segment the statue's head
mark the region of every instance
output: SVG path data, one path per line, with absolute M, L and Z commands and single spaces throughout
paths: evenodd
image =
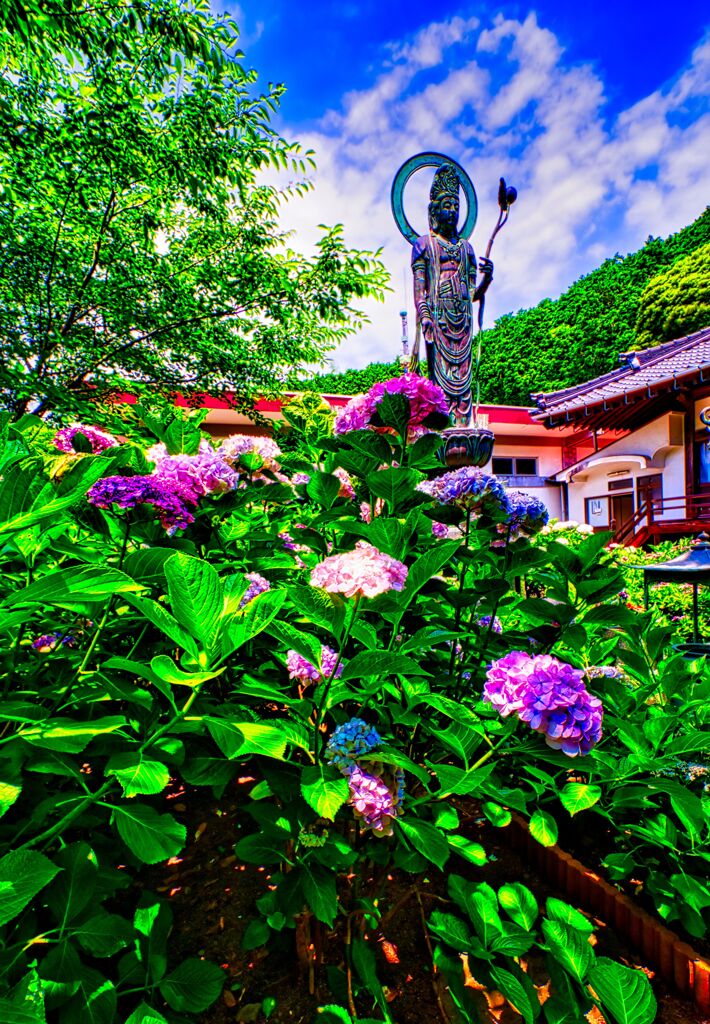
M 440 166 L 435 173 L 430 192 L 430 201 L 428 209 L 429 217 L 429 224 L 432 231 L 448 235 L 456 234 L 459 214 L 459 197 L 460 181 L 455 167 L 448 162 Z

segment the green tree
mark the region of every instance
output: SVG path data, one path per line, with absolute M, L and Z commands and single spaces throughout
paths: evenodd
M 399 360 L 394 360 L 390 363 L 374 362 L 361 369 L 349 369 L 339 372 L 311 374 L 304 379 L 293 375 L 289 383 L 294 390 L 318 392 L 324 394 L 356 395 L 367 391 L 376 383 L 385 382 L 402 374 L 405 370 Z
M 710 325 L 710 242 L 687 256 L 677 260 L 665 271 L 650 280 L 642 293 L 636 322 L 636 334 L 639 347 L 648 347 L 689 334 L 699 329 Z
M 6 63 L 0 86 L 0 250 L 3 262 L 0 283 L 0 389 L 14 414 L 76 404 L 114 389 L 153 388 L 165 393 L 224 389 L 236 392 L 238 404 L 249 408 L 256 393 L 275 394 L 287 372 L 315 363 L 366 320 L 354 303 L 370 294 L 381 298 L 388 277 L 376 254 L 347 249 L 339 226 L 326 230 L 311 259 L 292 251 L 277 219 L 282 200 L 304 192 L 312 156 L 279 136 L 269 124 L 284 88 L 277 84 L 261 95 L 255 89 L 256 73 L 243 68 L 234 21 L 212 17 L 205 1 L 193 6 L 179 0 L 122 4 L 109 0 L 81 9 L 76 4 L 20 4 L 16 1 L 0 23 L 0 52 Z M 281 187 L 268 182 L 279 174 L 295 183 Z M 45 42 L 38 50 L 20 44 L 35 37 Z
M 650 238 L 640 250 L 625 257 L 618 255 L 604 261 L 599 268 L 579 279 L 556 300 L 545 299 L 535 307 L 501 317 L 492 328 L 484 332 L 481 380 L 484 401 L 529 405 L 531 392 L 549 391 L 579 383 L 616 368 L 620 352 L 650 344 L 646 338 L 637 337 L 637 318 L 646 286 L 652 278 L 710 242 L 710 211 L 709 207 L 694 223 L 666 239 Z M 685 334 L 682 327 L 675 336 Z

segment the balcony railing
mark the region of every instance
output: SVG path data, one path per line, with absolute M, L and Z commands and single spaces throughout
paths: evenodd
M 651 533 L 653 524 L 661 523 L 678 526 L 680 533 L 685 525 L 704 520 L 710 521 L 710 495 L 686 494 L 671 498 L 649 499 L 643 502 L 632 516 L 617 527 L 613 519 L 610 525 L 614 532 L 613 543 L 626 544 L 644 527 Z M 675 513 L 667 518 L 666 513 Z

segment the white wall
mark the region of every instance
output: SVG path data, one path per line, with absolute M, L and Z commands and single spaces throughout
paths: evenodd
M 496 439 L 493 457 L 521 457 L 536 458 L 538 462 L 538 478 L 547 478 L 558 472 L 561 467 L 561 446 L 545 445 L 535 446 L 532 437 L 529 445 L 515 444 L 506 444 Z M 556 485 L 532 483 L 523 483 L 524 478 L 517 477 L 515 483 L 510 485 L 512 489 L 518 490 L 542 500 L 547 508 L 551 518 L 561 518 L 563 514 L 562 505 L 562 486 Z M 492 472 L 492 463 L 490 462 L 484 467 L 487 472 Z
M 631 479 L 634 495 L 634 507 L 637 508 L 637 481 L 639 477 L 661 473 L 663 478 L 663 499 L 679 497 L 686 493 L 685 466 L 685 450 L 683 446 L 670 444 L 668 413 L 590 456 L 588 465 L 578 471 L 569 485 L 569 517 L 586 522 L 586 499 L 624 492 L 608 492 L 609 479 Z M 685 517 L 685 509 L 679 502 L 675 507 L 664 511 L 658 518 L 666 520 L 681 519 Z M 589 518 L 593 526 L 608 526 L 607 502 L 602 501 L 602 514 Z M 643 460 L 624 459 L 624 456 L 642 456 Z M 597 459 L 605 460 L 596 464 Z M 624 477 L 619 475 L 623 469 Z

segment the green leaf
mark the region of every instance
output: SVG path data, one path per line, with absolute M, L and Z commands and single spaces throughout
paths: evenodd
M 60 869 L 41 853 L 25 850 L 16 850 L 8 853 L 0 859 L 0 927 L 14 919 L 24 908 L 56 875 Z
M 648 978 L 641 970 L 630 968 L 605 958 L 600 958 L 589 973 L 589 982 L 599 998 L 604 1012 L 611 1014 L 616 1024 L 653 1024 L 657 1014 L 657 1003 Z
M 602 794 L 602 790 L 600 786 L 587 784 L 573 783 L 567 783 L 560 793 L 560 801 L 568 812 L 573 816 L 578 812 L 589 808 L 599 801 Z
M 432 824 L 413 818 L 404 818 L 397 821 L 397 826 L 415 849 L 419 853 L 442 869 L 449 857 L 449 844 L 441 832 Z
M 266 944 L 271 933 L 269 925 L 262 918 L 255 918 L 249 922 L 242 938 L 242 948 L 247 951 L 258 948 Z
M 501 906 L 515 923 L 526 929 L 532 929 L 538 915 L 538 907 L 534 896 L 530 890 L 520 883 L 505 883 L 498 891 L 498 898 Z
M 312 862 L 302 863 L 302 879 L 303 889 L 307 902 L 317 919 L 332 927 L 337 913 L 336 875 L 333 871 Z
M 230 654 L 266 629 L 279 612 L 286 600 L 286 592 L 282 590 L 269 590 L 258 595 L 249 602 L 242 611 L 236 614 L 231 621 L 227 637 L 223 646 L 223 656 Z
M 594 961 L 594 952 L 585 935 L 575 928 L 570 927 L 559 921 L 542 919 L 542 930 L 544 939 L 551 953 L 563 968 L 579 982 L 584 982 Z
M 575 908 L 555 897 L 548 897 L 546 901 L 546 914 L 550 919 L 559 921 L 587 936 L 591 935 L 594 930 L 594 926 L 585 915 Z
M 540 1012 L 540 1005 L 537 999 L 533 1001 L 521 982 L 511 972 L 495 965 L 491 970 L 491 976 L 496 986 L 503 994 L 511 1005 L 523 1018 L 525 1024 L 532 1024 Z
M 512 819 L 512 815 L 510 811 L 496 803 L 489 801 L 484 801 L 481 805 L 481 809 L 488 820 L 496 827 L 504 827 L 508 825 Z
M 151 864 L 158 863 L 178 854 L 184 846 L 187 829 L 168 814 L 160 814 L 153 808 L 145 804 L 132 803 L 114 805 L 114 820 L 120 836 L 134 855 L 143 862 Z
M 223 970 L 213 963 L 195 958 L 191 958 L 184 961 L 160 982 L 159 988 L 162 996 L 173 1010 L 194 1013 L 202 1013 L 219 997 L 226 979 Z
M 44 604 L 71 610 L 86 603 L 105 601 L 114 594 L 127 594 L 142 591 L 144 587 L 119 570 L 108 567 L 82 565 L 55 571 L 35 581 L 25 588 L 10 595 L 4 600 L 4 607 L 10 607 L 27 604 Z
M 62 927 L 73 920 L 92 900 L 96 888 L 98 868 L 96 854 L 86 842 L 75 842 L 59 850 L 54 857 L 54 862 L 57 868 L 62 869 L 46 895 L 47 903 Z
M 117 1001 L 117 995 L 113 983 L 95 970 L 82 966 L 79 988 L 75 995 L 61 1008 L 59 1016 L 60 1024 L 94 1024 L 114 1024 Z
M 210 717 L 205 719 L 209 732 L 217 745 L 227 758 L 249 754 L 259 754 L 280 760 L 284 758 L 289 736 L 280 725 L 250 722 L 233 722 L 229 720 Z
M 362 982 L 375 1000 L 387 1021 L 391 1020 L 381 984 L 377 976 L 375 955 L 370 944 L 357 935 L 353 939 L 351 947 L 352 962 Z
M 131 923 L 119 915 L 100 911 L 73 927 L 72 934 L 87 953 L 100 958 L 112 956 L 121 949 L 131 944 L 134 938 L 134 929 Z
M 20 779 L 17 782 L 5 780 L 0 782 L 0 817 L 2 817 L 6 812 L 15 802 L 19 796 L 22 788 Z
M 172 611 L 179 624 L 208 652 L 214 647 L 218 636 L 224 603 L 222 587 L 217 571 L 204 560 L 179 552 L 165 562 L 164 569 L 168 584 L 168 594 Z
M 123 788 L 124 796 L 128 798 L 141 794 L 150 795 L 159 793 L 167 786 L 169 779 L 168 767 L 161 762 L 149 759 L 139 752 L 116 755 L 110 759 L 105 769 L 105 774 L 115 776 Z
M 213 671 L 193 671 L 187 672 L 179 669 L 171 657 L 165 654 L 161 654 L 151 658 L 150 669 L 154 676 L 167 685 L 181 685 L 193 688 L 204 682 L 217 677 L 223 672 L 224 668 Z
M 46 1018 L 43 1006 L 19 1005 L 8 999 L 0 998 L 0 1020 L 5 1024 L 46 1024 Z
M 432 933 L 458 952 L 467 953 L 478 946 L 477 940 L 473 937 L 466 924 L 454 915 L 434 910 L 428 920 L 428 926 Z
M 126 1024 L 168 1024 L 167 1020 L 161 1013 L 142 1002 L 133 1012 L 126 1021 Z
M 286 859 L 285 850 L 285 845 L 290 835 L 285 832 L 280 835 L 274 831 L 266 833 L 257 833 L 244 837 L 238 841 L 235 847 L 235 852 L 238 857 L 248 863 L 261 864 L 277 864 Z
M 301 779 L 301 791 L 306 801 L 317 813 L 321 817 L 333 820 L 340 807 L 347 801 L 349 794 L 349 788 L 347 780 L 336 769 L 325 766 L 305 766 Z
M 194 640 L 186 630 L 182 628 L 175 617 L 157 602 L 150 599 L 137 597 L 128 593 L 125 598 L 132 605 L 147 619 L 177 645 L 189 653 L 197 660 L 199 654 L 197 646 Z
M 460 541 L 442 541 L 428 551 L 418 557 L 410 567 L 405 587 L 402 594 L 403 602 L 399 605 L 402 610 L 408 606 L 422 587 L 434 576 L 438 574 L 444 566 L 448 565 L 461 546 Z
M 405 439 L 411 415 L 411 407 L 408 397 L 400 393 L 393 393 L 385 391 L 382 395 L 376 407 L 376 413 L 374 419 L 379 420 L 383 425 L 393 427 L 401 437 Z
M 341 485 L 341 481 L 336 477 L 331 474 L 319 471 L 314 471 L 310 474 L 310 478 L 306 488 L 306 492 L 311 500 L 329 510 L 337 498 Z
M 447 835 L 446 840 L 451 850 L 469 862 L 478 866 L 482 866 L 486 863 L 488 858 L 484 847 L 480 844 L 460 835 Z
M 316 1021 L 315 1024 L 353 1024 L 352 1019 L 347 1011 L 343 1008 L 333 1004 L 318 1008 Z
M 415 471 L 408 469 L 391 467 L 369 473 L 366 478 L 367 487 L 374 495 L 387 501 L 390 510 L 394 511 L 409 499 L 422 476 Z
M 108 716 L 91 721 L 82 722 L 69 719 L 50 719 L 36 727 L 27 727 L 20 730 L 17 735 L 30 744 L 47 749 L 68 753 L 81 753 L 95 737 L 115 732 L 126 725 L 126 719 L 120 716 Z
M 152 548 L 142 548 L 128 554 L 124 560 L 122 568 L 132 578 L 143 583 L 157 584 L 165 581 L 165 564 L 167 560 L 175 555 L 174 549 L 168 548 L 150 547 Z
M 486 883 L 481 883 L 476 888 L 474 892 L 469 895 L 467 902 L 467 909 L 479 937 L 486 948 L 490 948 L 494 940 L 503 933 L 504 927 L 498 912 L 497 898 L 493 889 Z
M 533 814 L 530 820 L 529 825 L 530 834 L 543 846 L 552 846 L 557 842 L 558 834 L 557 824 L 552 816 L 547 812 L 538 809 Z
M 425 670 L 413 659 L 405 655 L 386 651 L 363 651 L 348 661 L 340 678 L 342 683 L 350 680 L 397 674 L 409 676 L 426 676 L 430 674 Z

